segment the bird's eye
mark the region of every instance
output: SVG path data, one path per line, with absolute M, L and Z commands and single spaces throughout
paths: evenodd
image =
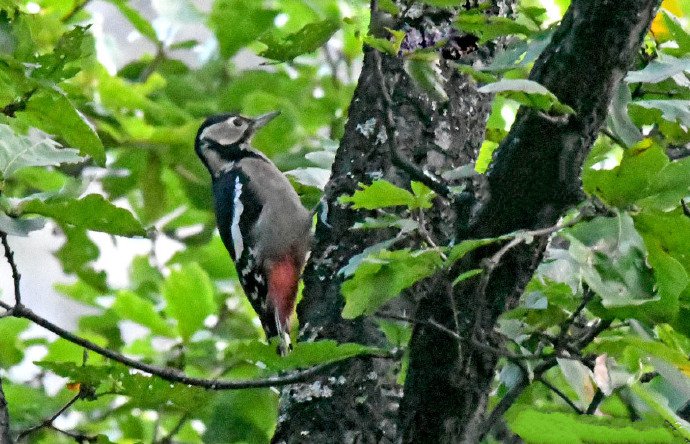
M 243 126 L 241 120 L 236 118 L 237 119 L 233 119 L 232 124 L 237 127 Z

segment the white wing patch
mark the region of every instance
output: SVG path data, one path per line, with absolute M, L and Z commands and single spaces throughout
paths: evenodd
M 231 226 L 231 234 L 236 260 L 240 258 L 244 248 L 244 244 L 242 235 L 239 224 L 244 207 L 240 198 L 242 191 L 242 185 L 239 174 L 235 179 L 234 197 L 233 206 L 233 214 Z

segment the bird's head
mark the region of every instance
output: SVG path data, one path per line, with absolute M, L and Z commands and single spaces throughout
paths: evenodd
M 195 151 L 214 176 L 222 168 L 248 155 L 259 155 L 256 151 L 252 150 L 249 143 L 256 132 L 280 114 L 279 110 L 261 115 L 255 118 L 250 118 L 235 114 L 228 113 L 211 116 L 204 121 L 198 130 L 195 141 Z

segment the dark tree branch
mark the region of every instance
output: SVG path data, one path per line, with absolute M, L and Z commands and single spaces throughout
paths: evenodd
M 12 306 L 0 300 L 0 307 L 6 310 L 6 315 L 27 319 L 52 332 L 64 339 L 132 368 L 157 376 L 167 381 L 181 383 L 213 390 L 229 390 L 280 386 L 308 381 L 313 379 L 333 364 L 325 364 L 298 371 L 282 376 L 274 376 L 261 379 L 232 381 L 191 377 L 176 369 L 168 367 L 161 367 L 144 363 L 98 345 L 74 334 L 56 325 L 33 312 L 21 303 L 20 280 L 20 275 L 14 260 L 14 255 L 7 241 L 7 234 L 0 231 L 0 239 L 4 248 L 4 253 L 13 271 L 15 298 L 16 304 Z
M 573 0 L 560 25 L 532 69 L 530 79 L 543 85 L 575 110 L 575 114 L 556 119 L 530 108 L 521 108 L 509 133 L 496 150 L 478 210 L 463 234 L 463 238 L 491 238 L 522 230 L 532 230 L 552 226 L 565 210 L 583 200 L 580 178 L 582 164 L 605 119 L 611 98 L 634 59 L 659 2 L 655 0 Z M 404 442 L 431 440 L 450 442 L 477 442 L 529 384 L 527 376 L 513 388 L 485 421 L 485 411 L 498 357 L 472 347 L 457 347 L 454 338 L 419 324 L 414 329 L 410 347 L 410 359 L 401 409 L 405 431 Z M 499 315 L 515 306 L 540 261 L 547 243 L 546 235 L 529 244 L 515 240 L 501 254 L 499 263 L 488 262 L 493 272 L 459 283 L 453 291 L 456 310 L 460 315 L 460 337 L 489 338 Z M 474 251 L 461 260 L 454 274 L 481 267 L 502 249 L 495 244 Z M 422 298 L 416 318 L 443 320 L 448 307 L 439 303 L 445 295 L 431 294 Z M 611 323 L 603 320 L 574 343 L 579 350 Z M 544 361 L 540 366 L 545 372 L 556 359 Z
M 74 334 L 48 321 L 22 305 L 14 307 L 0 301 L 0 306 L 9 312 L 15 317 L 27 319 L 52 332 L 64 339 L 127 366 L 159 377 L 165 380 L 213 390 L 230 390 L 281 386 L 303 382 L 315 379 L 321 372 L 334 364 L 324 364 L 298 371 L 282 376 L 274 376 L 262 379 L 244 380 L 221 380 L 192 377 L 176 369 L 168 367 L 161 367 L 144 363 L 98 345 Z
M 43 428 L 51 427 L 55 419 L 61 415 L 66 411 L 78 400 L 82 398 L 82 393 L 80 392 L 69 401 L 54 414 L 51 417 L 47 418 L 40 423 L 36 425 L 22 431 L 18 434 L 17 441 L 18 442 L 25 438 L 32 433 Z
M 14 289 L 15 306 L 21 306 L 21 294 L 20 285 L 21 275 L 18 270 L 18 268 L 14 259 L 14 253 L 10 247 L 8 241 L 6 232 L 0 231 L 0 241 L 3 247 L 5 257 L 11 269 Z
M 574 404 L 572 400 L 565 395 L 562 391 L 546 380 L 543 375 L 538 378 L 534 378 L 544 385 L 553 392 L 567 404 L 578 414 L 582 414 L 583 412 L 578 406 Z
M 405 70 L 403 58 L 377 52 L 365 46 L 362 69 L 350 106 L 343 136 L 332 167 L 332 175 L 324 191 L 326 224 L 321 219 L 317 225 L 310 259 L 305 269 L 303 298 L 296 309 L 302 328 L 302 340 L 328 338 L 342 342 L 355 341 L 375 346 L 385 344 L 385 338 L 373 318 L 342 319 L 343 297 L 340 289 L 343 277 L 338 271 L 366 247 L 391 238 L 396 234 L 388 230 L 350 230 L 368 214 L 338 204 L 340 195 L 353 193 L 359 183 L 370 183 L 373 177 L 380 177 L 402 186 L 417 179 L 393 160 L 396 151 L 422 172 L 429 171 L 436 176 L 469 163 L 479 149 L 484 138 L 484 126 L 491 109 L 490 96 L 477 92 L 474 85 L 445 60 L 439 62 L 441 86 L 450 100 L 439 102 L 413 80 Z M 291 442 L 305 430 L 313 442 L 400 442 L 400 429 L 397 417 L 402 391 L 394 382 L 398 364 L 390 361 L 354 359 L 338 367 L 334 378 L 323 377 L 321 384 L 332 391 L 332 396 L 305 402 L 293 395 L 294 389 L 285 390 L 281 401 L 281 420 L 273 438 L 275 442 Z M 370 33 L 378 37 L 385 37 L 385 27 L 400 29 L 407 25 L 428 33 L 433 28 L 443 32 L 452 26 L 452 16 L 442 13 L 423 22 L 400 14 L 394 16 L 379 12 L 371 15 Z M 425 224 L 432 242 L 447 246 L 455 236 L 456 204 L 442 197 L 425 214 Z M 435 291 L 453 280 L 441 275 L 424 281 L 387 305 L 386 311 L 397 314 L 414 311 L 413 295 L 437 293 L 443 298 L 443 305 L 449 307 L 448 293 Z M 409 237 L 400 240 L 396 247 L 419 248 L 419 238 Z M 403 12 L 412 3 L 401 0 L 393 0 Z M 387 91 L 393 106 L 387 106 L 383 91 Z M 331 383 L 342 375 L 343 384 Z M 393 114 L 393 127 L 387 115 L 389 111 Z M 457 180 L 452 185 L 465 185 L 465 181 Z M 458 342 L 451 338 L 453 348 L 458 348 Z M 483 58 L 489 52 L 485 47 L 481 53 Z M 386 81 L 382 89 L 380 72 Z M 390 150 L 394 140 L 396 150 Z
M 587 408 L 585 414 L 589 415 L 593 415 L 603 400 L 604 400 L 605 396 L 601 389 L 597 389 L 591 402 Z

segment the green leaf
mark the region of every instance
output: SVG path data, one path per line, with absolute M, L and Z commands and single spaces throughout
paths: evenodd
M 44 54 L 35 57 L 30 66 L 36 66 L 36 69 L 29 68 L 28 72 L 33 79 L 37 79 L 43 81 L 47 80 L 51 82 L 58 83 L 75 75 L 81 70 L 81 66 L 77 63 L 92 51 L 85 43 L 88 27 L 76 26 L 62 35 L 51 52 Z
M 271 59 L 285 62 L 293 60 L 297 56 L 315 51 L 327 42 L 340 27 L 340 22 L 337 20 L 328 19 L 321 21 L 307 24 L 297 32 L 288 35 L 281 39 L 276 38 L 273 34 L 265 35 L 260 41 L 269 47 L 260 53 L 261 56 Z
M 480 274 L 485 270 L 479 268 L 477 269 L 472 269 L 464 272 L 459 275 L 453 280 L 452 285 L 454 286 L 463 281 Z
M 466 12 L 460 14 L 455 23 L 456 27 L 463 32 L 473 34 L 479 37 L 479 43 L 482 44 L 502 36 L 519 34 L 528 37 L 532 35 L 534 31 L 524 25 L 506 17 L 493 16 L 489 16 L 482 13 L 470 12 Z
M 674 431 L 678 433 L 685 441 L 690 440 L 690 424 L 679 416 L 669 407 L 668 402 L 664 397 L 650 389 L 646 388 L 642 383 L 636 383 L 630 386 L 631 391 L 640 398 L 654 411 L 658 414 L 666 421 L 673 426 Z
M 18 209 L 22 214 L 38 214 L 55 219 L 60 222 L 94 231 L 99 231 L 122 236 L 145 236 L 145 231 L 141 225 L 128 210 L 116 206 L 106 200 L 103 196 L 96 194 L 90 194 L 78 200 L 66 200 L 50 201 L 31 200 L 22 203 Z
M 683 27 L 678 17 L 677 17 L 665 9 L 662 9 L 662 14 L 665 25 L 670 32 L 678 47 L 679 52 L 686 53 L 690 52 L 690 35 Z
M 331 171 L 330 169 L 314 167 L 303 167 L 287 171 L 283 174 L 293 177 L 301 184 L 306 186 L 318 188 L 318 189 L 323 191 L 331 175 Z
M 508 416 L 508 424 L 511 430 L 526 442 L 545 444 L 579 444 L 592 443 L 611 444 L 616 443 L 620 444 L 645 443 L 653 442 L 659 444 L 676 442 L 675 438 L 663 422 L 650 420 L 632 421 L 625 419 L 602 417 L 555 412 L 542 412 L 529 408 L 522 408 Z
M 278 414 L 278 396 L 269 389 L 250 389 L 252 390 L 230 391 L 224 392 L 218 396 L 210 408 L 211 410 L 210 416 L 205 423 L 206 427 L 203 436 L 203 443 L 269 443 L 274 430 L 276 418 Z
M 668 158 L 661 147 L 652 143 L 650 139 L 645 139 L 636 146 L 624 151 L 619 167 L 604 170 L 605 166 L 597 167 L 591 166 L 585 169 L 583 175 L 583 187 L 588 193 L 596 195 L 609 204 L 621 208 L 625 208 L 640 199 L 646 196 L 646 189 L 656 176 L 669 162 Z
M 386 12 L 394 16 L 400 13 L 399 9 L 392 0 L 379 0 L 378 5 L 379 10 Z
M 627 147 L 631 147 L 640 142 L 643 138 L 640 131 L 630 118 L 628 111 L 628 105 L 631 101 L 631 95 L 629 87 L 625 83 L 621 82 L 615 95 L 609 106 L 609 112 L 607 118 L 607 125 L 613 134 L 619 138 Z
M 55 290 L 64 295 L 79 302 L 95 307 L 100 307 L 97 301 L 98 298 L 104 295 L 99 291 L 90 285 L 83 280 L 79 280 L 72 284 L 66 284 L 56 283 L 54 286 Z
M 416 220 L 409 218 L 402 218 L 394 214 L 385 214 L 377 218 L 365 217 L 364 221 L 355 223 L 352 227 L 352 229 L 383 229 L 396 228 L 400 229 L 400 233 L 407 233 L 419 228 L 420 224 Z
M 679 74 L 690 71 L 690 56 L 678 58 L 663 53 L 659 53 L 659 57 L 651 62 L 641 70 L 628 72 L 624 80 L 629 83 L 651 83 L 655 84 Z
M 410 188 L 411 188 L 416 200 L 416 208 L 431 208 L 433 200 L 436 196 L 435 192 L 421 182 L 413 181 L 410 184 Z
M 30 166 L 56 166 L 62 163 L 75 163 L 84 160 L 76 149 L 61 148 L 60 144 L 45 136 L 34 132 L 26 136 L 16 134 L 9 125 L 0 124 L 0 179 L 6 179 L 12 176 L 19 169 Z
M 487 171 L 491 163 L 493 156 L 494 151 L 498 148 L 499 144 L 495 142 L 488 140 L 484 140 L 481 146 L 479 154 L 475 165 L 475 169 L 478 173 L 483 174 Z
M 647 187 L 644 193 L 646 195 L 635 203 L 641 207 L 668 211 L 678 207 L 681 200 L 690 194 L 690 158 L 686 158 L 675 161 L 672 161 L 659 171 L 650 179 Z
M 160 378 L 130 372 L 129 368 L 121 364 L 107 365 L 81 365 L 70 362 L 53 362 L 45 360 L 34 363 L 41 367 L 70 380 L 94 387 L 106 387 L 110 390 L 130 398 L 128 405 L 130 408 L 135 407 L 161 409 L 165 411 L 191 411 L 207 403 L 212 395 L 204 389 L 171 383 Z
M 50 134 L 61 137 L 66 143 L 80 151 L 82 155 L 91 156 L 98 165 L 105 165 L 105 155 L 103 145 L 95 131 L 82 114 L 76 109 L 65 95 L 55 90 L 41 90 L 33 95 L 27 104 L 26 110 L 16 113 L 17 118 L 31 126 L 34 126 Z
M 476 69 L 472 66 L 468 65 L 459 64 L 457 68 L 459 72 L 460 72 L 473 78 L 476 82 L 483 83 L 491 83 L 496 82 L 499 80 L 497 76 L 493 74 L 489 73 Z
M 364 36 L 363 43 L 379 51 L 396 57 L 400 51 L 403 40 L 406 34 L 405 31 L 402 31 L 385 28 L 391 33 L 391 38 L 382 38 L 369 35 Z
M 404 64 L 404 68 L 413 81 L 432 98 L 445 103 L 448 101 L 448 97 L 444 89 L 443 84 L 444 80 L 440 73 L 438 66 L 438 60 L 431 61 L 415 59 L 407 59 Z
M 142 298 L 134 292 L 126 290 L 121 290 L 117 295 L 114 303 L 112 307 L 116 314 L 122 318 L 131 320 L 150 329 L 153 334 L 169 337 L 176 337 L 177 335 L 174 329 L 163 319 L 150 302 Z
M 0 319 L 0 367 L 6 369 L 20 363 L 24 356 L 24 351 L 25 347 L 20 338 L 20 334 L 26 330 L 29 325 L 29 321 L 24 319 L 12 318 Z
M 151 23 L 140 14 L 137 10 L 133 8 L 123 0 L 110 0 L 120 11 L 134 27 L 141 34 L 155 44 L 159 42 L 155 31 Z
M 369 210 L 397 206 L 406 206 L 410 209 L 425 208 L 429 208 L 432 206 L 431 201 L 432 194 L 427 191 L 422 191 L 422 188 L 417 188 L 419 194 L 416 195 L 396 186 L 385 180 L 381 179 L 373 182 L 370 186 L 360 184 L 360 189 L 356 191 L 352 196 L 341 196 L 338 201 L 345 204 L 350 203 L 354 209 L 365 209 Z
M 192 263 L 183 266 L 177 270 L 173 270 L 164 283 L 162 292 L 167 305 L 166 312 L 177 321 L 180 334 L 185 341 L 189 340 L 194 333 L 203 327 L 205 318 L 215 312 L 214 296 L 214 287 L 207 273 L 196 264 Z
M 484 93 L 498 93 L 525 106 L 559 114 L 574 114 L 575 112 L 570 106 L 563 104 L 557 99 L 555 95 L 539 83 L 530 80 L 522 79 L 505 79 L 497 82 L 488 84 L 478 88 L 478 91 Z
M 639 100 L 630 103 L 647 109 L 655 109 L 661 111 L 662 118 L 670 122 L 675 122 L 679 123 L 687 130 L 690 126 L 690 100 L 671 99 L 667 100 Z
M 346 265 L 339 270 L 338 274 L 347 278 L 353 275 L 364 259 L 369 256 L 391 247 L 397 239 L 393 238 L 368 246 L 360 253 L 351 257 Z
M 75 394 L 63 391 L 54 396 L 48 396 L 43 388 L 33 387 L 25 383 L 21 384 L 15 384 L 10 382 L 8 378 L 3 377 L 3 389 L 7 402 L 7 406 L 12 422 L 13 427 L 22 428 L 28 428 L 38 423 L 43 419 L 52 415 L 66 404 Z
M 391 251 L 383 250 L 369 256 L 363 260 L 355 272 L 352 278 L 344 282 L 342 286 L 342 292 L 346 301 L 342 316 L 349 319 L 362 315 L 374 314 L 379 307 L 397 296 L 404 290 L 419 281 L 434 274 L 442 265 L 442 260 L 439 252 L 435 250 L 428 250 L 412 251 L 408 249 Z
M 274 19 L 278 11 L 262 9 L 261 2 L 249 2 L 242 0 L 218 0 L 213 3 L 213 7 L 209 19 L 209 25 L 214 32 L 219 42 L 221 53 L 224 58 L 229 58 L 236 54 L 241 48 L 254 41 L 272 27 Z
M 385 354 L 384 350 L 354 343 L 346 343 L 340 344 L 333 340 L 322 340 L 311 342 L 297 342 L 289 354 L 283 357 L 276 353 L 276 343 L 267 344 L 261 341 L 254 340 L 252 341 L 240 341 L 229 343 L 226 354 L 232 361 L 241 360 L 255 364 L 258 364 L 271 372 L 275 372 L 308 367 L 337 361 L 363 354 Z
M 635 229 L 632 218 L 626 214 L 620 214 L 614 218 L 599 217 L 587 222 L 582 222 L 563 231 L 563 235 L 572 242 L 569 250 L 571 255 L 580 265 L 580 271 L 584 280 L 601 299 L 604 307 L 615 307 L 644 304 L 659 299 L 656 290 L 652 271 L 647 264 L 647 253 L 643 240 Z
M 473 239 L 465 240 L 458 244 L 453 247 L 448 255 L 447 264 L 448 267 L 463 257 L 468 253 L 476 249 L 481 247 L 501 240 L 501 238 L 488 238 L 484 239 Z
M 45 219 L 39 217 L 30 219 L 14 218 L 9 217 L 3 213 L 0 212 L 0 230 L 10 235 L 26 237 L 30 232 L 42 229 L 45 224 Z
M 190 246 L 178 252 L 168 261 L 167 265 L 176 264 L 198 263 L 209 275 L 212 279 L 227 279 L 237 276 L 227 251 L 220 237 L 216 235 L 209 242 L 199 246 Z

